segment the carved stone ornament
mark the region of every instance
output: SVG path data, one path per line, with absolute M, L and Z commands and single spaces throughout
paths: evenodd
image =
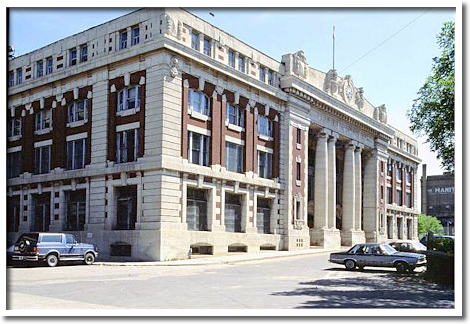
M 173 56 L 170 61 L 170 75 L 173 79 L 174 78 L 178 75 L 178 59 L 174 56 Z
M 183 25 L 181 21 L 178 21 L 177 28 L 177 39 L 180 40 L 181 40 L 183 31 Z
M 338 90 L 338 83 L 339 83 L 337 71 L 335 69 L 331 69 L 327 72 L 325 80 L 324 87 L 325 92 L 332 94 L 335 94 Z
M 364 106 L 364 95 L 363 97 L 364 91 L 362 87 L 356 89 L 355 103 L 359 109 L 360 110 L 362 110 Z
M 341 89 L 342 91 L 341 92 L 343 99 L 346 103 L 351 104 L 352 99 L 355 92 L 355 89 L 353 84 L 352 79 L 350 75 L 346 75 L 343 80 Z
M 305 78 L 307 74 L 307 64 L 305 56 L 303 51 L 298 51 L 293 55 L 294 57 L 293 72 L 299 76 L 300 76 Z
M 162 25 L 166 34 L 171 35 L 176 37 L 177 35 L 177 30 L 176 25 L 174 21 L 169 15 L 165 13 L 163 16 L 162 21 Z
M 387 114 L 385 104 L 381 104 L 383 105 L 379 106 L 379 121 L 383 123 L 387 123 Z

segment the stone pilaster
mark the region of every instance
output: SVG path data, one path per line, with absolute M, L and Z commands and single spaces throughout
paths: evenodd
M 361 144 L 358 144 L 354 152 L 355 163 L 355 230 L 362 230 L 362 171 L 361 158 L 361 154 L 363 147 Z
M 336 146 L 335 146 L 337 138 L 337 134 L 334 133 L 333 135 L 329 137 L 328 142 L 328 188 L 328 226 L 333 229 L 336 229 Z
M 317 138 L 315 157 L 315 169 L 314 190 L 315 204 L 314 208 L 315 212 L 314 225 L 315 229 L 326 229 L 328 226 L 328 165 L 327 144 L 328 136 L 325 131 L 322 131 Z
M 346 146 L 344 157 L 343 187 L 343 223 L 342 221 L 343 232 L 347 231 L 354 230 L 355 226 L 355 166 L 354 151 L 355 147 L 354 143 L 350 142 Z

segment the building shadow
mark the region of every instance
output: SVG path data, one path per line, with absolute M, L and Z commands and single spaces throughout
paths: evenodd
M 381 273 L 382 275 L 371 277 L 360 276 L 344 278 L 335 278 L 323 279 L 299 283 L 299 288 L 292 291 L 276 292 L 271 295 L 278 296 L 309 296 L 311 299 L 296 307 L 300 309 L 307 308 L 454 308 L 454 289 L 424 281 L 420 274 L 407 274 L 403 275 L 381 270 L 365 270 L 364 273 Z M 332 269 L 328 271 L 342 271 L 338 269 Z

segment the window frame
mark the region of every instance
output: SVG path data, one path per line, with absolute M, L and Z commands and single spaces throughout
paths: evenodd
M 233 68 L 235 69 L 235 52 L 233 50 L 229 49 L 228 52 L 228 65 Z
M 87 44 L 84 44 L 80 46 L 80 63 L 82 63 L 88 61 L 88 48 Z
M 268 78 L 268 85 L 273 86 L 274 86 L 274 72 L 272 70 L 268 70 L 267 72 Z
M 301 162 L 296 162 L 296 181 L 301 181 Z
M 116 132 L 116 139 L 117 143 L 116 150 L 116 163 L 119 164 L 133 162 L 137 161 L 139 152 L 139 128 L 135 128 L 131 129 Z M 128 141 L 127 137 L 129 132 L 134 132 L 134 136 L 133 159 L 129 161 L 129 147 L 121 148 L 121 143 L 127 145 Z M 123 137 L 121 141 L 121 136 Z
M 8 137 L 12 137 L 21 136 L 22 134 L 22 118 L 20 117 L 13 117 L 8 121 L 7 134 Z M 16 130 L 18 130 L 18 133 L 16 133 Z
M 119 50 L 127 49 L 127 30 L 123 30 L 119 32 Z
M 133 109 L 137 111 L 140 109 L 140 94 L 141 92 L 140 85 L 132 85 L 134 86 L 129 86 L 124 88 L 118 92 L 117 101 L 117 112 L 126 111 Z M 134 98 L 130 97 L 129 92 L 133 89 L 135 89 L 135 93 Z M 129 104 L 131 101 L 131 99 L 134 99 L 134 103 L 135 101 L 134 107 L 130 108 Z
M 45 174 L 50 172 L 51 168 L 51 153 L 52 145 L 47 145 L 43 146 L 37 147 L 35 149 L 34 174 Z M 46 149 L 47 151 L 47 159 L 45 159 L 44 152 Z
M 258 150 L 258 176 L 262 178 L 268 179 L 272 179 L 272 162 L 273 154 L 265 151 Z M 263 171 L 262 172 L 261 167 L 264 167 Z
M 268 116 L 258 115 L 258 119 L 257 128 L 258 135 L 266 136 L 272 138 L 273 136 L 273 122 L 270 118 L 266 117 Z
M 46 60 L 46 75 L 51 74 L 53 71 L 53 58 L 51 57 L 47 57 Z
M 74 170 L 81 169 L 85 168 L 86 162 L 87 137 L 75 140 L 67 141 L 66 146 L 66 166 L 67 170 Z M 76 151 L 79 146 L 81 146 L 81 156 L 77 155 Z M 79 162 L 78 157 L 81 158 L 81 164 L 77 163 Z
M 226 141 L 225 150 L 226 151 L 225 156 L 226 154 L 225 166 L 227 171 L 242 173 L 244 172 L 244 146 L 239 144 L 234 143 L 229 141 Z M 231 161 L 235 161 L 236 163 L 236 168 L 232 168 Z M 231 153 L 237 155 L 233 158 L 231 158 Z
M 264 82 L 262 83 L 266 83 L 266 72 L 264 67 L 260 65 L 259 68 L 259 81 Z
M 140 27 L 138 26 L 134 26 L 131 31 L 131 46 L 134 46 L 140 43 Z
M 237 105 L 227 102 L 226 105 L 226 122 L 230 125 L 234 125 L 240 127 L 244 130 L 245 124 L 245 110 L 243 109 L 238 105 Z M 236 122 L 231 122 L 234 120 L 232 120 L 234 117 L 235 121 Z M 232 113 L 233 110 L 235 114 Z
M 70 59 L 69 60 L 69 66 L 72 66 L 77 65 L 77 49 L 75 48 L 73 48 L 69 50 Z
M 35 131 L 47 130 L 52 128 L 53 122 L 53 110 L 51 109 L 43 109 L 41 110 L 35 114 Z M 50 115 L 49 116 L 48 115 L 46 119 L 46 114 Z M 46 127 L 47 122 L 48 122 L 48 126 Z M 38 129 L 38 125 L 40 126 Z
M 200 51 L 200 34 L 193 30 L 192 32 L 191 30 L 191 48 L 197 51 Z
M 15 76 L 14 71 L 9 71 L 9 86 L 14 86 L 15 84 Z
M 22 68 L 17 68 L 16 71 L 16 85 L 18 85 L 22 83 L 22 70 L 23 72 Z
M 210 137 L 206 135 L 191 131 L 188 131 L 188 162 L 194 164 L 205 166 L 210 166 Z M 193 143 L 199 142 L 198 160 L 196 164 L 195 159 L 193 154 L 195 150 Z M 195 139 L 199 136 L 199 140 Z
M 211 56 L 211 39 L 204 37 L 203 46 L 203 54 L 208 55 L 206 56 Z
M 36 61 L 36 77 L 38 78 L 43 76 L 44 74 L 44 65 L 43 60 L 38 60 L 40 61 Z
M 67 110 L 67 124 L 72 124 L 81 121 L 87 121 L 87 117 L 88 111 L 87 113 L 88 107 L 88 99 L 84 99 L 82 100 L 76 100 L 68 105 Z M 79 109 L 80 105 L 78 104 L 83 103 L 84 103 L 83 114 L 84 115 L 83 119 L 79 119 L 79 115 L 80 111 Z
M 188 91 L 188 109 L 206 116 L 210 117 L 210 113 L 211 109 L 210 105 L 210 98 L 204 93 L 200 91 L 195 89 L 189 88 Z M 195 101 L 196 95 L 196 93 L 199 98 L 197 102 Z M 201 97 L 205 99 L 201 101 Z M 198 103 L 198 105 L 195 104 Z
M 7 178 L 16 178 L 20 176 L 22 167 L 22 152 L 20 151 L 15 151 L 17 152 L 13 152 L 7 153 Z
M 245 73 L 246 73 L 246 62 L 245 57 L 239 54 L 238 59 L 238 71 Z

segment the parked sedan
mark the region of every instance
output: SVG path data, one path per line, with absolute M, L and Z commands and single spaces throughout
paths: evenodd
M 389 243 L 389 245 L 393 247 L 395 249 L 400 252 L 408 252 L 426 254 L 427 250 L 426 246 L 422 244 L 418 241 L 404 240 L 399 240 L 401 241 L 397 241 Z
M 329 262 L 340 264 L 344 264 L 347 270 L 353 270 L 357 267 L 362 270 L 365 266 L 372 267 L 395 267 L 399 273 L 403 273 L 407 271 L 412 272 L 416 267 L 420 267 L 426 265 L 426 256 L 421 254 L 400 252 L 396 251 L 394 248 L 387 244 L 371 243 L 365 243 L 363 244 L 357 244 L 347 251 L 345 252 L 341 252 L 331 253 L 330 256 Z

